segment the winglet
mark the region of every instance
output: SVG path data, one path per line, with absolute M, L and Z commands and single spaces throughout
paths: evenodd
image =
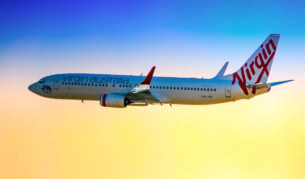
M 149 85 L 151 82 L 151 80 L 152 78 L 156 67 L 154 65 L 148 74 L 145 78 L 143 82 L 140 84 L 145 84 Z
M 214 78 L 216 78 L 223 77 L 226 70 L 229 62 L 226 62 L 221 69 Z

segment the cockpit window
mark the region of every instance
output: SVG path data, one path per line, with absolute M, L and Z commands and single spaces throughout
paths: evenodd
M 45 81 L 41 79 L 40 81 L 39 79 L 39 83 L 44 83 Z

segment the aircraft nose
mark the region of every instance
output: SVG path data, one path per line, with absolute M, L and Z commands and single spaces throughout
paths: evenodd
M 36 85 L 34 82 L 33 84 L 31 84 L 28 88 L 31 92 L 35 93 Z

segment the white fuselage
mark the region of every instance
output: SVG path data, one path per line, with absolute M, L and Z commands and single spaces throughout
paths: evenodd
M 29 86 L 29 90 L 39 95 L 46 97 L 60 99 L 95 100 L 99 100 L 101 105 L 105 107 L 116 107 L 121 108 L 130 105 L 144 105 L 156 103 L 183 104 L 211 104 L 227 102 L 242 99 L 248 99 L 261 94 L 268 92 L 272 86 L 286 83 L 293 80 L 280 81 L 280 82 L 267 83 L 272 63 L 275 55 L 280 34 L 270 34 L 259 46 L 254 52 L 240 68 L 232 74 L 224 75 L 228 65 L 227 61 L 214 78 L 208 79 L 189 78 L 167 77 L 158 77 L 154 76 L 155 67 L 154 65 L 146 76 L 111 75 L 105 74 L 82 74 L 78 73 L 70 74 L 59 74 L 48 76 Z
M 233 101 L 241 99 L 247 99 L 257 95 L 265 93 L 270 89 L 266 88 L 258 89 L 257 90 L 255 95 L 251 94 L 245 95 L 237 83 L 232 85 L 232 79 L 208 79 L 188 78 L 166 77 L 154 77 L 151 79 L 150 90 L 151 94 L 159 100 L 157 101 L 148 100 L 142 101 L 138 101 L 136 102 L 149 103 L 158 103 L 181 104 L 192 104 L 196 105 L 205 104 L 212 104 Z M 104 94 L 126 94 L 139 84 L 146 77 L 142 76 L 116 75 L 98 74 L 82 74 L 76 73 L 74 74 L 60 74 L 48 76 L 42 79 L 38 82 L 31 85 L 29 89 L 38 95 L 50 98 L 61 99 L 93 100 L 100 100 L 100 97 Z

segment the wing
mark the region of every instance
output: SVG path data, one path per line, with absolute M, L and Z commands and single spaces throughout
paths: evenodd
M 227 68 L 229 62 L 226 62 L 221 69 L 214 78 L 215 79 L 216 79 L 219 78 L 217 79 L 224 77 L 224 74 Z
M 127 99 L 133 102 L 138 102 L 138 101 L 151 103 L 155 102 L 159 102 L 159 101 L 156 97 L 151 94 L 150 89 L 150 84 L 155 70 L 155 66 L 154 65 L 148 74 L 145 78 L 144 81 L 139 84 L 128 93 L 127 92 L 126 99 Z

